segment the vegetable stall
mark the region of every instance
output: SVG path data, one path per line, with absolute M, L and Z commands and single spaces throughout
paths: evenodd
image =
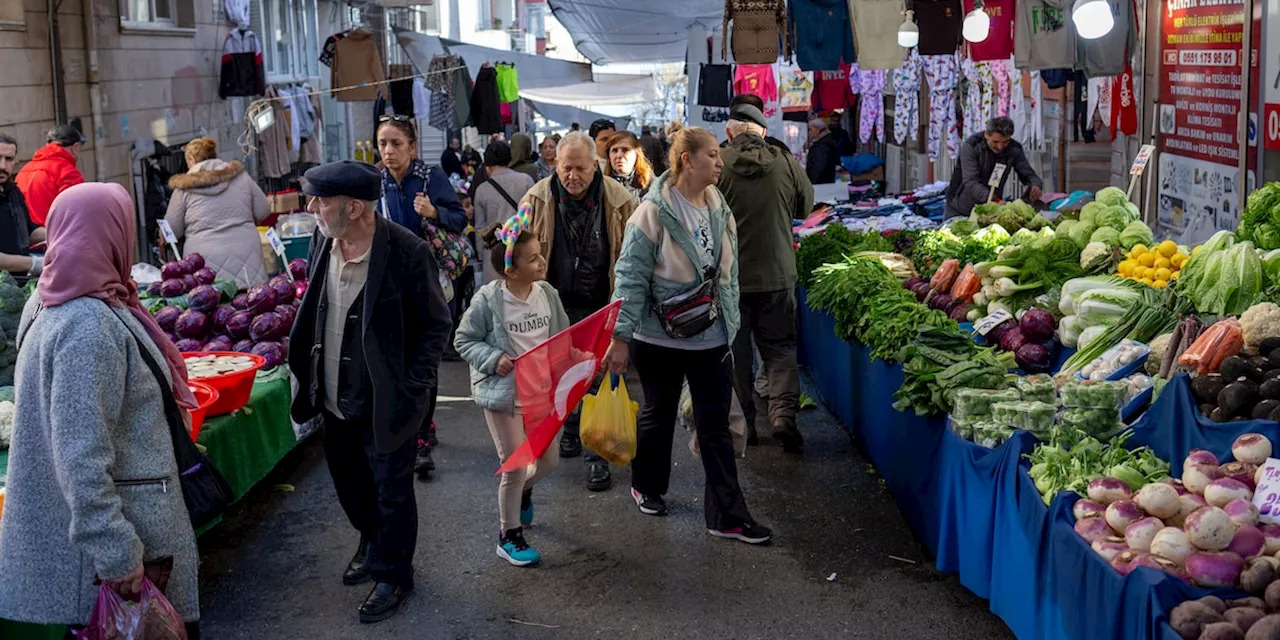
M 1280 185 L 1268 185 L 1254 194 L 1239 230 L 1220 232 L 1198 247 L 1157 240 L 1120 189 L 1106 188 L 1080 209 L 1048 220 L 1017 203 L 984 205 L 939 229 L 859 234 L 834 223 L 803 238 L 796 250 L 801 282 L 800 355 L 823 399 L 864 449 L 920 540 L 934 553 L 939 570 L 953 572 L 1022 638 L 1227 638 L 1272 638 L 1280 632 L 1280 514 L 1254 504 L 1273 442 L 1280 438 L 1280 254 L 1270 235 L 1280 224 Z

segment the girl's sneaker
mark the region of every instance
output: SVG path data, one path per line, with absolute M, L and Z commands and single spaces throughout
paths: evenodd
M 523 538 L 522 527 L 509 530 L 500 536 L 496 552 L 498 556 L 504 559 L 514 566 L 522 567 L 537 564 L 540 560 L 540 554 L 530 546 Z
M 527 488 L 522 493 L 520 513 L 519 517 L 522 526 L 529 526 L 533 525 L 534 509 L 531 499 L 532 488 Z

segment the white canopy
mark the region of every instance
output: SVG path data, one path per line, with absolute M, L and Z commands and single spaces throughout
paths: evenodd
M 720 28 L 724 5 L 723 0 L 651 0 L 647 3 L 631 0 L 547 0 L 554 16 L 569 32 L 578 51 L 596 64 L 647 62 L 684 62 L 689 39 L 688 31 L 698 25 L 709 31 Z
M 626 130 L 630 123 L 630 117 L 613 117 L 587 110 L 571 106 L 546 103 L 527 99 L 528 104 L 540 115 L 548 121 L 567 129 L 576 121 L 584 131 L 597 119 L 608 119 L 614 121 L 617 130 Z
M 448 52 L 462 56 L 466 63 L 470 75 L 473 79 L 484 63 L 510 62 L 516 65 L 519 75 L 519 86 L 523 95 L 525 89 L 545 89 L 593 82 L 592 68 L 589 64 L 554 59 L 541 56 L 472 45 L 427 35 L 398 27 L 393 27 L 397 40 L 419 73 L 425 73 L 429 68 L 432 56 Z
M 633 75 L 596 73 L 594 82 L 577 83 L 542 89 L 526 87 L 523 81 L 523 71 L 521 71 L 520 96 L 524 98 L 552 104 L 606 106 L 636 104 L 658 100 L 658 94 L 653 75 Z

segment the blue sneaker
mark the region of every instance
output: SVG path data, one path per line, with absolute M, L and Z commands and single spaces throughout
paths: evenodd
M 522 567 L 537 564 L 540 560 L 540 554 L 535 550 L 523 539 L 522 528 L 515 528 L 500 536 L 496 551 L 498 556 L 504 559 L 514 566 Z
M 531 499 L 532 490 L 530 488 L 523 490 L 521 501 L 521 505 L 519 517 L 522 526 L 532 526 L 534 517 L 534 508 Z

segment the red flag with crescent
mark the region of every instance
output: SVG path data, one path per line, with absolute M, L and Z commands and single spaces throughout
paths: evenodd
M 622 301 L 617 300 L 578 323 L 552 337 L 515 359 L 516 390 L 521 405 L 526 441 L 501 465 L 497 475 L 532 463 L 545 453 L 568 416 L 574 411 L 588 392 L 600 368 L 603 357 L 610 343 Z

